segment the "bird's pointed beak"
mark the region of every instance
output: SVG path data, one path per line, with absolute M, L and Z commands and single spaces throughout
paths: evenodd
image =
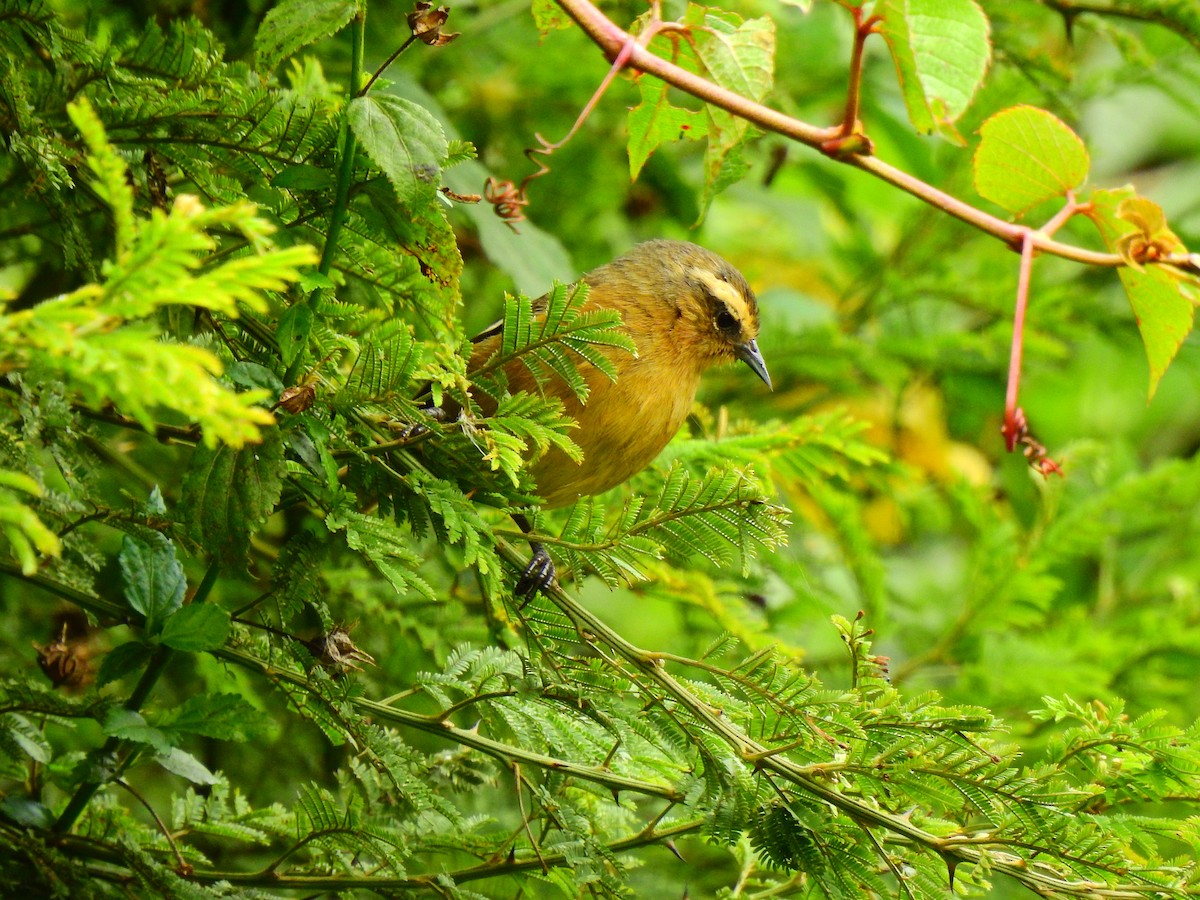
M 746 363 L 754 373 L 758 375 L 770 389 L 774 389 L 764 360 L 755 340 L 735 346 L 735 353 L 738 358 Z

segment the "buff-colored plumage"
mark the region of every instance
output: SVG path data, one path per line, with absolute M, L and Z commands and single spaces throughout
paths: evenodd
M 558 507 L 621 484 L 648 465 L 675 434 L 691 409 L 701 376 L 708 368 L 741 358 L 770 385 L 766 369 L 755 343 L 759 329 L 757 301 L 745 278 L 724 259 L 696 245 L 679 241 L 657 240 L 638 245 L 631 252 L 583 277 L 590 289 L 584 310 L 615 309 L 621 314 L 625 330 L 637 345 L 636 357 L 622 350 L 606 351 L 618 369 L 616 382 L 582 362 L 590 391 L 586 404 L 581 404 L 566 384 L 554 379 L 540 389 L 560 399 L 579 427 L 570 435 L 583 451 L 583 462 L 577 463 L 555 448 L 534 463 L 532 472 L 545 507 Z M 505 368 L 510 390 L 537 392 L 538 386 L 525 366 L 515 361 Z M 492 334 L 478 343 L 470 361 L 472 369 L 484 364 L 499 348 L 500 335 Z

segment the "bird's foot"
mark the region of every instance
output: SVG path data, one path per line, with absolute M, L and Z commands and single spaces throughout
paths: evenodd
M 554 563 L 549 553 L 541 543 L 531 542 L 532 558 L 514 587 L 514 593 L 527 601 L 531 600 L 540 591 L 544 591 L 556 583 L 556 572 Z
M 430 430 L 430 425 L 422 422 L 397 423 L 395 429 L 398 433 L 398 440 L 405 442 L 414 441 L 425 436 Z M 432 423 L 439 424 L 445 421 L 446 415 L 442 408 L 434 406 L 427 406 L 420 410 Z

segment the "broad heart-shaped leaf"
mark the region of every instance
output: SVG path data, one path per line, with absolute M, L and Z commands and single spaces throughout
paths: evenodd
M 640 82 L 642 102 L 630 110 L 628 118 L 629 141 L 628 146 L 631 179 L 636 179 L 645 162 L 658 146 L 666 142 L 687 139 L 696 140 L 707 135 L 707 124 L 704 113 L 672 105 L 668 99 L 668 84 L 645 76 Z
M 281 492 L 284 464 L 282 439 L 278 428 L 264 429 L 262 443 L 235 449 L 223 445 L 215 448 L 197 447 L 184 480 L 180 516 L 188 535 L 210 553 L 232 566 L 244 562 L 250 537 L 272 512 Z
M 751 100 L 762 101 L 773 86 L 775 42 L 774 22 L 768 18 L 743 20 L 734 14 L 694 7 L 685 20 L 692 29 L 694 56 L 681 55 L 680 62 L 721 85 Z M 751 134 L 749 122 L 709 105 L 706 110 L 708 144 L 705 160 L 705 186 L 702 198 L 700 216 L 701 220 L 714 196 L 744 175 L 746 169 L 740 149 Z
M 1004 110 L 990 117 L 980 129 L 981 139 L 973 160 L 975 188 L 979 194 L 1010 212 L 1019 215 L 1040 203 L 1056 197 L 1062 197 L 1082 184 L 1088 176 L 1089 157 L 1082 140 L 1067 126 L 1051 113 L 1031 106 L 1021 105 Z
M 254 40 L 257 67 L 260 72 L 269 73 L 281 62 L 308 44 L 334 33 L 347 24 L 353 16 L 358 5 L 356 0 L 282 0 L 270 9 L 264 17 Z
M 1193 326 L 1195 288 L 1159 266 L 1148 266 L 1140 270 L 1132 267 L 1121 268 L 1119 275 L 1129 298 L 1147 354 L 1150 370 L 1148 399 L 1152 398 L 1162 377 Z M 1147 215 L 1149 201 L 1137 197 L 1132 187 L 1114 190 L 1097 190 L 1092 193 L 1090 217 L 1095 223 L 1110 251 L 1119 252 L 1128 245 L 1128 238 L 1139 233 L 1138 219 L 1157 225 L 1157 231 L 1169 230 L 1159 215 Z M 1131 209 L 1140 212 L 1141 216 L 1130 216 Z
M 119 562 L 123 577 L 125 596 L 131 608 L 145 616 L 145 629 L 148 634 L 156 634 L 167 617 L 182 605 L 186 587 L 186 578 L 181 564 L 176 557 L 174 545 L 165 538 L 156 538 L 149 544 L 128 535 L 124 539 L 119 556 Z
M 936 132 L 957 143 L 965 143 L 951 125 L 964 113 L 987 71 L 991 56 L 988 18 L 973 0 L 878 0 L 873 13 L 881 17 L 881 31 L 891 51 L 910 118 L 915 128 L 922 133 Z
M 413 200 L 423 193 L 432 195 L 440 175 L 440 167 L 448 152 L 448 143 L 441 125 L 433 115 L 423 107 L 406 99 L 385 94 L 374 94 L 353 99 L 348 106 L 349 125 L 364 151 L 383 172 L 401 201 Z
M 775 42 L 775 28 L 773 20 L 767 17 L 744 20 L 733 14 L 703 8 L 703 17 L 694 31 L 696 53 L 701 63 L 715 82 L 751 100 L 761 101 L 773 86 Z
M 171 615 L 165 622 L 160 637 L 162 643 L 174 649 L 187 652 L 193 652 L 217 649 L 223 645 L 230 631 L 230 617 L 228 612 L 213 604 L 204 603 L 184 606 Z

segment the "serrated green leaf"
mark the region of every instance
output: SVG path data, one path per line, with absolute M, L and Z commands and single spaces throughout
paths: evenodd
M 261 72 L 269 73 L 282 61 L 314 41 L 335 33 L 347 24 L 355 14 L 358 5 L 357 0 L 280 0 L 264 16 L 254 40 L 256 66 Z
M 770 18 L 743 19 L 738 15 L 696 7 L 688 16 L 688 22 L 694 26 L 696 64 L 702 73 L 724 87 L 755 101 L 762 101 L 773 87 L 775 42 L 775 25 Z M 705 109 L 707 144 L 705 160 L 705 184 L 698 221 L 703 219 L 713 198 L 744 175 L 747 169 L 740 149 L 752 133 L 748 121 L 708 104 Z
M 989 117 L 980 129 L 981 139 L 973 160 L 975 188 L 980 195 L 1012 213 L 1020 215 L 1036 205 L 1075 190 L 1086 180 L 1090 164 L 1087 151 L 1081 139 L 1067 126 L 1050 112 L 1022 104 Z
M 449 150 L 443 127 L 427 109 L 411 101 L 388 94 L 372 94 L 353 99 L 348 106 L 347 114 L 350 126 L 364 151 L 382 171 L 392 185 L 401 201 L 414 200 L 422 196 L 431 196 L 438 185 L 441 164 Z
M 1163 376 L 1193 328 L 1195 306 L 1192 300 L 1180 290 L 1180 282 L 1160 267 L 1152 267 L 1140 272 L 1128 267 L 1120 269 L 1119 275 L 1130 301 L 1146 351 L 1150 372 L 1147 399 L 1152 399 Z
M 180 733 L 199 735 L 213 739 L 243 742 L 263 734 L 270 726 L 270 722 L 240 695 L 225 693 L 221 694 L 202 694 L 191 696 L 179 706 L 171 708 L 157 718 L 154 725 L 169 734 Z
M 272 513 L 281 493 L 284 473 L 283 441 L 279 428 L 264 430 L 262 443 L 236 449 L 226 446 L 197 448 L 184 478 L 179 515 L 189 537 L 218 559 L 230 565 L 239 565 L 245 560 L 250 538 Z
M 123 707 L 115 707 L 108 712 L 103 721 L 103 731 L 106 736 L 148 745 L 159 753 L 166 753 L 172 749 L 172 745 L 166 734 L 157 728 L 149 725 L 141 714 Z
M 145 617 L 145 629 L 148 634 L 157 634 L 165 619 L 182 605 L 187 583 L 182 565 L 176 557 L 174 545 L 164 537 L 149 544 L 127 535 L 124 539 L 119 558 L 123 579 L 125 596 L 131 607 Z
M 775 43 L 775 26 L 773 20 L 766 17 L 744 20 L 735 14 L 709 9 L 697 10 L 702 16 L 695 33 L 697 57 L 715 82 L 743 96 L 756 101 L 761 101 L 773 87 Z
M 664 143 L 682 140 L 697 140 L 707 136 L 707 121 L 703 112 L 674 106 L 668 101 L 668 85 L 664 82 L 649 77 L 640 80 L 641 102 L 629 112 L 627 124 L 629 134 L 628 149 L 631 179 L 636 179 L 646 161 L 658 146 Z
M 231 624 L 229 613 L 215 604 L 204 603 L 184 606 L 168 617 L 159 636 L 162 643 L 179 651 L 196 652 L 217 649 L 222 646 L 228 637 Z
M 988 18 L 973 0 L 878 0 L 873 13 L 881 17 L 881 31 L 891 51 L 910 119 L 920 133 L 936 132 L 957 143 L 965 143 L 952 126 L 967 109 L 990 64 L 991 53 Z

